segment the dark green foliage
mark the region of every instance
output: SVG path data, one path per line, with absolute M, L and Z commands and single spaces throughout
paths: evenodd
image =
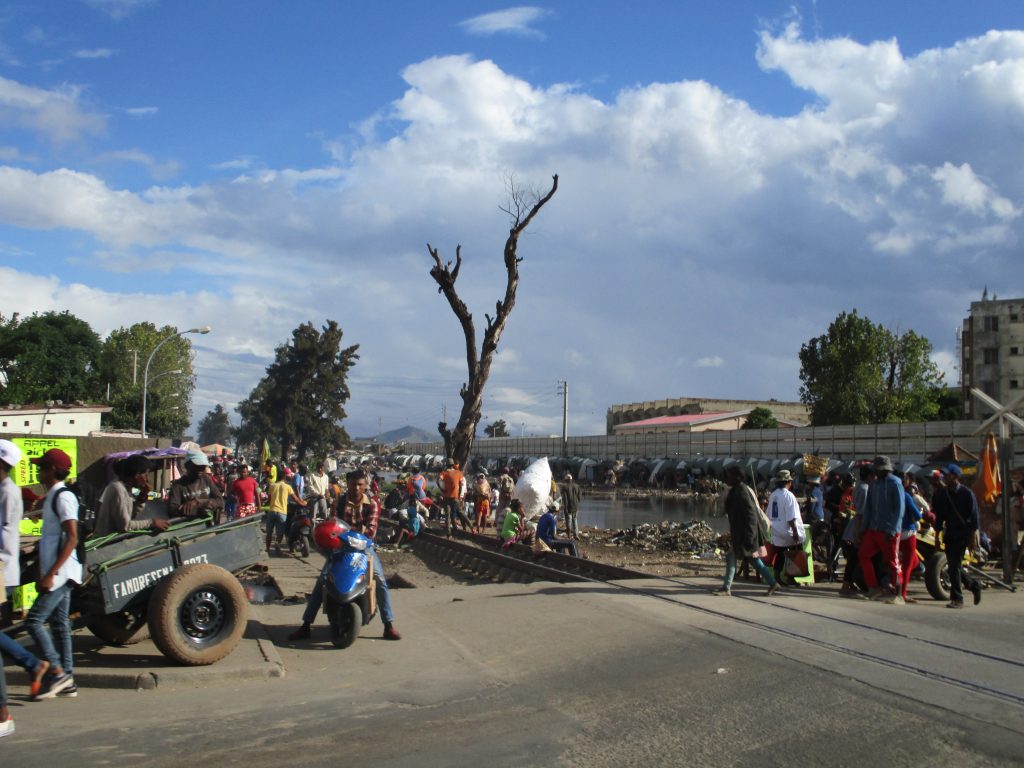
M 800 353 L 801 400 L 809 406 L 813 425 L 858 424 L 925 421 L 937 414 L 936 390 L 942 383 L 942 374 L 931 360 L 932 347 L 929 341 L 911 331 L 899 335 L 853 312 L 843 312 L 831 323 L 826 334 L 814 338 L 802 346 Z
M 50 400 L 93 402 L 99 399 L 101 390 L 97 369 L 101 340 L 86 322 L 66 311 L 35 314 L 22 320 L 16 315 L 9 321 L 0 316 L 0 402 L 21 404 L 42 403 Z
M 304 323 L 294 330 L 291 342 L 277 348 L 274 361 L 267 367 L 267 373 L 237 409 L 243 420 L 239 435 L 240 442 L 260 442 L 266 436 L 276 436 L 281 443 L 282 455 L 287 455 L 293 446 L 300 458 L 310 455 L 321 455 L 349 443 L 349 437 L 340 422 L 347 416 L 343 406 L 350 396 L 347 380 L 348 372 L 358 358 L 358 345 L 341 349 L 343 332 L 335 321 L 330 320 L 320 333 L 311 323 Z
M 177 333 L 178 329 L 171 326 L 156 327 L 153 323 L 145 322 L 112 331 L 103 344 L 100 359 L 101 385 L 110 387 L 110 404 L 114 409 L 106 418 L 109 426 L 119 429 L 141 429 L 141 421 L 144 369 L 149 356 L 162 340 Z M 147 404 L 147 432 L 152 435 L 179 437 L 186 431 L 191 421 L 191 400 L 195 385 L 192 345 L 187 336 L 177 336 L 160 346 L 150 365 Z M 176 370 L 182 373 L 167 373 Z
M 752 409 L 745 422 L 742 429 L 772 429 L 776 428 L 780 425 L 770 409 L 763 407 L 757 407 Z
M 222 404 L 217 404 L 214 409 L 210 410 L 198 424 L 198 440 L 201 445 L 220 444 L 227 445 L 232 438 L 233 430 L 229 422 L 228 413 Z
M 508 437 L 509 434 L 506 422 L 502 419 L 498 419 L 485 427 L 484 430 L 485 434 L 489 437 Z

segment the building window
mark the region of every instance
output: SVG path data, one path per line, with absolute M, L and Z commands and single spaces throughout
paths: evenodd
M 9 424 L 5 421 L 3 421 L 2 424 L 3 427 L 7 427 L 8 425 Z
M 998 364 L 999 360 L 998 352 L 998 348 L 985 348 L 983 351 L 983 360 L 984 364 L 989 365 Z
M 25 427 L 29 427 L 30 426 L 30 422 L 26 420 L 25 422 L 24 420 L 24 425 Z
M 998 322 L 998 316 L 985 316 L 984 319 L 984 331 L 999 331 Z
M 1010 322 L 1019 322 L 1019 314 L 1015 313 L 1011 313 L 1009 317 Z
M 75 424 L 75 420 L 73 419 L 69 419 L 69 424 Z
M 51 423 L 52 423 L 50 419 L 47 419 L 46 422 L 47 425 L 51 425 Z
M 1015 380 L 1010 380 L 1009 387 L 1011 389 L 1018 389 L 1019 387 L 1019 381 L 1014 379 Z
M 1011 355 L 1015 356 L 1020 354 L 1019 347 L 1011 347 L 1010 350 L 1010 355 Z

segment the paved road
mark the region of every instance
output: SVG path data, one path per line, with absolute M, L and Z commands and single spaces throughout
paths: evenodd
M 685 584 L 645 583 L 658 598 L 600 585 L 496 585 L 395 591 L 401 643 L 379 640 L 381 625 L 375 619 L 352 649 L 335 651 L 321 625 L 312 642 L 290 645 L 284 639 L 301 612 L 301 605 L 264 607 L 258 610 L 288 669 L 284 679 L 197 689 L 135 692 L 84 690 L 77 700 L 13 704 L 18 731 L 0 747 L 3 764 L 25 768 L 58 764 L 65 757 L 77 766 L 269 766 L 318 765 L 474 766 L 775 765 L 942 766 L 1019 765 L 1024 744 L 1024 667 L 1019 639 L 1024 611 L 1022 595 L 987 593 L 982 607 L 953 613 L 937 602 L 901 607 L 843 601 L 815 591 L 771 599 L 718 598 L 706 594 L 713 581 L 691 578 Z

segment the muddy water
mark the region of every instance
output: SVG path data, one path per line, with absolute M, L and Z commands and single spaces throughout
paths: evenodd
M 716 532 L 725 532 L 728 528 L 727 520 L 720 514 L 717 497 L 665 498 L 635 498 L 631 497 L 597 498 L 584 495 L 580 505 L 579 524 L 614 529 L 624 528 L 641 523 L 657 523 L 663 521 L 681 522 L 693 520 L 705 520 Z

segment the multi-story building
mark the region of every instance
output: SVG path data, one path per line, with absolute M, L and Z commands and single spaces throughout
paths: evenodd
M 970 394 L 970 388 L 976 388 L 1005 405 L 1024 394 L 1024 298 L 1008 299 L 987 298 L 987 290 L 980 301 L 970 303 L 970 316 L 964 319 L 960 336 L 961 360 L 961 384 L 965 418 L 982 419 L 992 414 L 991 410 L 980 405 Z M 1016 414 L 1024 415 L 1024 405 L 1015 409 Z

